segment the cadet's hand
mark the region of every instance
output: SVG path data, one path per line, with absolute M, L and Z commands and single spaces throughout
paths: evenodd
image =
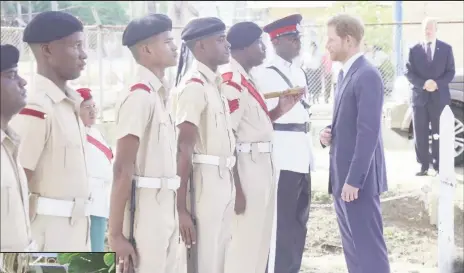
M 243 214 L 246 208 L 246 199 L 243 191 L 238 190 L 240 191 L 236 191 L 235 204 L 235 205 L 234 209 L 237 215 Z
M 348 202 L 354 201 L 354 200 L 358 199 L 358 195 L 359 189 L 350 185 L 345 183 L 342 189 L 341 197 L 343 201 Z
M 302 87 L 299 93 L 293 95 L 289 94 L 288 95 L 289 91 L 283 92 L 279 99 L 277 107 L 278 107 L 280 112 L 282 115 L 286 113 L 291 110 L 296 103 L 299 102 L 304 94 L 305 89 L 306 88 Z
M 189 212 L 185 210 L 186 211 L 179 212 L 179 227 L 183 242 L 184 242 L 187 248 L 191 248 L 192 244 L 196 244 L 196 232 L 194 224 L 191 216 Z
M 109 245 L 112 251 L 116 252 L 116 260 L 118 261 L 119 273 L 134 273 L 137 266 L 138 261 L 137 260 L 137 256 L 134 248 L 130 242 L 122 235 L 111 236 L 110 234 L 109 238 Z M 133 264 L 131 267 L 131 260 Z
M 325 146 L 329 146 L 331 143 L 331 136 L 332 138 L 331 132 L 331 128 L 324 128 L 320 133 L 320 142 Z

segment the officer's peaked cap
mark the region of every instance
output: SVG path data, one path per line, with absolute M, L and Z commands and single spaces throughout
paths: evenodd
M 293 34 L 299 34 L 301 31 L 300 27 L 300 23 L 302 20 L 302 16 L 299 14 L 295 14 L 288 16 L 275 21 L 267 25 L 263 28 L 264 32 L 268 33 L 270 36 L 271 40 L 284 35 Z

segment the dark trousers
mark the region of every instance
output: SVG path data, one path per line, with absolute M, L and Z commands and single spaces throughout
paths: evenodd
M 310 174 L 305 174 L 282 170 L 280 173 L 277 200 L 277 213 L 276 252 L 274 273 L 298 273 L 300 270 L 302 256 L 306 239 L 307 229 L 306 225 L 308 221 L 311 198 L 311 178 Z
M 358 199 L 352 202 L 344 202 L 340 196 L 333 196 L 334 202 L 342 243 L 345 259 L 349 273 L 390 273 L 390 267 L 388 259 L 388 251 L 383 236 L 383 223 L 381 213 L 380 200 L 379 196 L 363 196 L 361 192 Z
M 413 106 L 413 123 L 415 142 L 415 148 L 417 160 L 421 165 L 422 170 L 427 170 L 432 162 L 434 170 L 438 170 L 439 166 L 439 139 L 433 137 L 435 135 L 439 135 L 439 122 L 441 113 L 444 107 L 445 106 L 429 102 L 422 106 Z M 430 132 L 432 135 L 432 158 L 430 158 L 429 145 L 429 136 Z

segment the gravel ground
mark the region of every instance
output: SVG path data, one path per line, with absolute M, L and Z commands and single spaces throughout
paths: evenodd
M 403 195 L 415 190 L 416 195 L 382 203 L 382 210 L 384 221 L 384 234 L 388 249 L 392 269 L 392 273 L 437 273 L 437 242 L 438 232 L 436 227 L 429 224 L 429 217 L 423 201 L 423 196 L 421 188 L 432 183 L 433 179 L 429 178 L 418 178 L 413 175 L 418 169 L 413 152 L 387 152 L 386 156 L 390 191 L 383 195 L 382 199 Z M 321 208 L 313 206 L 308 227 L 308 233 L 304 256 L 300 273 L 343 273 L 347 272 L 343 255 L 335 213 L 333 207 Z M 328 177 L 328 156 L 326 151 L 316 150 L 317 170 L 313 175 L 313 203 L 331 204 L 331 198 L 326 193 Z M 455 213 L 455 233 L 457 253 L 463 253 L 463 227 L 462 194 L 462 182 L 457 182 L 461 184 L 458 188 Z M 459 170 L 457 174 L 462 175 Z

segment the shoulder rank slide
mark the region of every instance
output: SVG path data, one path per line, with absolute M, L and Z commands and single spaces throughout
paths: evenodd
M 187 79 L 186 84 L 188 84 L 192 82 L 201 83 L 199 84 L 204 85 L 204 83 L 201 79 L 197 78 L 192 78 L 188 80 Z
M 40 111 L 28 108 L 23 108 L 20 112 L 19 114 L 22 115 L 26 115 L 36 117 L 41 119 L 45 119 L 46 118 L 46 114 Z
M 227 84 L 228 85 L 233 87 L 239 91 L 242 92 L 242 87 L 237 83 L 233 81 L 232 82 L 233 74 L 232 72 L 227 72 L 223 74 L 222 75 L 223 83 Z
M 141 89 L 147 91 L 149 93 L 151 93 L 151 91 L 150 87 L 142 83 L 138 83 L 136 84 L 132 86 L 131 85 L 130 91 L 132 92 L 136 90 Z

